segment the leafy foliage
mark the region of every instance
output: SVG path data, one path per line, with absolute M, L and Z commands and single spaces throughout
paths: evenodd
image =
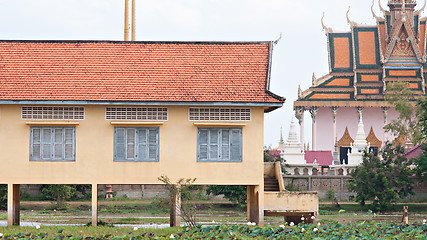
M 43 185 L 41 186 L 41 190 L 43 197 L 49 200 L 53 200 L 56 201 L 56 207 L 59 209 L 63 209 L 66 207 L 65 202 L 70 199 L 72 198 L 76 191 L 76 187 L 73 185 L 62 185 L 58 184 L 56 185 Z
M 425 239 L 427 232 L 427 224 L 411 224 L 409 225 L 392 223 L 388 224 L 371 221 L 363 221 L 358 223 L 339 224 L 335 222 L 320 225 L 302 224 L 291 226 L 286 225 L 261 227 L 245 225 L 222 225 L 206 226 L 198 225 L 192 228 L 176 229 L 140 229 L 120 235 L 120 233 L 96 234 L 91 235 L 73 234 L 66 228 L 62 227 L 60 230 L 52 232 L 46 232 L 47 227 L 43 227 L 36 231 L 33 227 L 29 233 L 23 233 L 11 234 L 4 232 L 2 238 L 7 239 L 74 239 L 78 240 L 89 239 L 99 240 L 106 239 L 129 240 L 148 239 Z M 100 228 L 88 227 L 82 227 L 95 230 Z M 9 228 L 4 231 L 12 230 Z M 100 227 L 106 229 L 109 227 Z M 114 230 L 115 228 L 109 228 Z
M 418 120 L 418 124 L 421 130 L 424 140 L 427 139 L 427 98 L 419 99 L 417 113 Z M 415 159 L 415 162 L 417 166 L 416 171 L 417 175 L 419 176 L 422 181 L 427 181 L 427 144 L 425 143 L 421 146 L 423 151 L 417 159 Z
M 206 191 L 207 194 L 219 195 L 223 194 L 225 198 L 232 202 L 236 204 L 241 208 L 245 208 L 246 206 L 247 194 L 247 190 L 246 186 L 234 185 L 209 185 Z
M 207 187 L 206 193 L 208 194 L 219 195 L 223 194 L 225 198 L 239 206 L 239 208 L 245 208 L 247 203 L 246 204 L 247 198 L 247 190 L 246 186 L 232 185 L 212 185 Z M 282 160 L 280 154 L 272 153 L 270 150 L 270 148 L 264 147 L 264 162 L 277 162 L 277 161 L 281 162 Z M 282 172 L 284 172 L 284 169 L 282 169 Z
M 7 185 L 0 185 L 0 210 L 6 210 L 7 208 Z
M 171 197 L 176 196 L 181 196 L 180 216 L 182 217 L 183 221 L 187 223 L 187 225 L 192 226 L 196 226 L 195 205 L 190 202 L 193 200 L 193 195 L 191 194 L 190 189 L 191 185 L 196 181 L 196 178 L 191 179 L 191 178 L 187 179 L 181 178 L 176 183 L 172 183 L 167 176 L 162 176 L 157 179 L 164 183 Z M 169 203 L 170 207 L 173 207 L 173 202 L 171 202 L 175 200 L 170 199 Z
M 414 194 L 412 190 L 413 188 L 413 183 L 410 177 L 412 175 L 412 171 L 409 167 L 412 161 L 408 161 L 404 155 L 404 149 L 400 146 L 393 147 L 391 144 L 387 144 L 382 151 L 382 156 L 383 160 L 381 161 L 378 156 L 375 156 L 370 153 L 364 153 L 363 162 L 351 175 L 354 178 L 349 181 L 349 190 L 357 192 L 356 200 L 363 206 L 367 200 L 372 201 L 372 207 L 374 211 L 384 211 L 390 209 L 391 205 L 395 200 L 404 198 L 410 194 Z
M 413 145 L 416 145 L 422 141 L 422 135 L 421 128 L 416 119 L 417 107 L 414 103 L 415 98 L 413 92 L 408 88 L 409 83 L 403 82 L 392 82 L 387 85 L 387 90 L 386 101 L 394 105 L 396 110 L 399 114 L 398 118 L 390 121 L 384 128 L 385 131 L 392 133 L 395 137 L 402 136 L 406 137 Z
M 264 162 L 277 162 L 277 161 L 281 162 L 282 160 L 282 159 L 279 153 L 275 153 L 271 151 L 268 149 L 264 149 Z

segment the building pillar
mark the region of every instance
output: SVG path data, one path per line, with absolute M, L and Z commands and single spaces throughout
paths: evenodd
M 170 219 L 170 227 L 179 227 L 181 223 L 181 194 L 180 189 L 177 189 L 181 186 L 176 186 L 174 187 L 178 190 L 174 192 L 176 193 L 171 193 L 170 200 L 171 200 Z
M 317 128 L 316 119 L 317 115 L 318 107 L 311 107 L 310 110 L 309 109 L 312 119 L 312 150 L 317 150 L 316 144 L 317 140 L 316 138 L 317 136 Z
M 20 222 L 20 185 L 18 184 L 8 184 L 8 201 L 7 199 L 8 207 L 8 226 L 12 226 L 17 225 L 19 226 Z
M 263 226 L 264 224 L 264 197 L 263 186 L 256 185 L 256 186 L 252 185 L 248 185 L 247 188 L 247 214 L 248 222 L 254 222 L 259 226 Z
M 98 184 L 92 184 L 92 226 L 97 226 L 98 220 Z
M 384 126 L 387 125 L 387 121 L 388 111 L 390 108 L 388 107 L 381 107 L 381 108 L 383 112 L 383 121 L 384 119 L 383 128 L 383 145 L 385 144 L 387 140 L 386 133 L 384 130 Z
M 339 107 L 331 107 L 333 122 L 333 141 L 331 141 L 335 144 L 334 145 L 336 144 L 337 136 L 337 132 L 336 121 L 337 111 Z
M 304 148 L 305 143 L 304 140 L 304 107 L 300 107 L 295 110 L 295 115 L 298 120 L 300 127 L 300 135 L 301 151 L 302 151 L 306 150 Z

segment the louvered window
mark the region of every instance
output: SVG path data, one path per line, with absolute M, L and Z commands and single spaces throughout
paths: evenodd
M 197 158 L 199 162 L 238 162 L 242 161 L 242 128 L 223 128 L 214 127 L 210 128 L 198 128 L 198 142 L 197 146 L 198 154 L 198 158 Z
M 163 107 L 106 107 L 105 118 L 107 120 L 119 120 L 152 121 L 168 121 L 168 109 Z
M 85 111 L 84 107 L 70 106 L 23 106 L 21 109 L 21 118 L 24 120 L 85 120 Z
M 30 128 L 30 161 L 75 161 L 75 127 L 43 127 L 35 126 Z
M 115 127 L 114 146 L 114 161 L 159 161 L 159 127 Z
M 251 121 L 251 108 L 189 108 L 189 120 L 192 121 Z

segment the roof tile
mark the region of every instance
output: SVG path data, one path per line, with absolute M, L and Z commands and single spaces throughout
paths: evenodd
M 64 41 L 0 41 L 0 100 L 48 100 L 77 101 L 81 100 L 94 101 L 167 101 L 236 102 L 280 103 L 284 100 L 275 98 L 266 92 L 265 86 L 268 79 L 269 47 L 268 43 L 196 43 L 114 42 Z

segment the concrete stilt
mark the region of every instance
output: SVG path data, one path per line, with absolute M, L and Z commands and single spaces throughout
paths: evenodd
M 249 222 L 253 222 L 257 223 L 258 226 L 263 226 L 264 224 L 264 196 L 263 189 L 259 186 L 248 185 L 247 188 L 247 217 Z
M 170 226 L 173 227 L 179 227 L 181 223 L 181 194 L 179 190 L 175 192 L 177 193 L 175 194 L 171 194 L 170 199 L 171 197 L 170 221 Z M 178 186 L 175 187 L 178 188 Z
M 97 226 L 98 218 L 98 184 L 92 184 L 92 226 Z
M 8 226 L 12 226 L 17 225 L 19 226 L 20 222 L 20 185 L 18 184 L 8 184 Z

